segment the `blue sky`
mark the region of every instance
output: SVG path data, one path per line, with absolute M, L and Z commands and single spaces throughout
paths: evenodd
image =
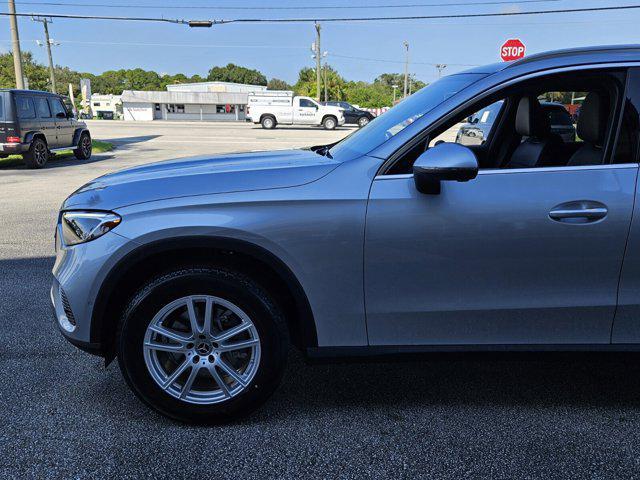
M 402 72 L 403 40 L 409 41 L 411 54 L 411 72 L 424 81 L 433 81 L 437 75 L 436 69 L 428 64 L 444 63 L 449 65 L 445 74 L 468 68 L 463 65 L 479 65 L 498 61 L 499 47 L 506 38 L 519 37 L 526 43 L 528 53 L 583 45 L 639 43 L 640 10 L 615 12 L 560 14 L 531 17 L 370 22 L 366 23 L 322 23 L 322 49 L 328 51 L 328 61 L 347 79 L 370 81 L 382 72 Z M 140 67 L 164 73 L 206 74 L 211 66 L 232 63 L 258 69 L 269 78 L 277 77 L 294 83 L 300 68 L 314 65 L 309 49 L 316 36 L 313 24 L 240 24 L 215 26 L 210 29 L 191 29 L 183 25 L 87 20 L 56 20 L 50 26 L 51 37 L 62 44 L 54 48 L 54 62 L 82 71 L 97 73 L 112 69 Z M 464 0 L 358 0 L 347 3 L 343 0 L 285 1 L 228 0 L 212 2 L 200 0 L 169 1 L 159 0 L 55 0 L 55 3 L 75 3 L 76 6 L 38 5 L 36 0 L 17 0 L 17 11 L 24 13 L 34 12 L 178 18 L 248 18 L 411 15 L 551 9 L 633 4 L 639 2 L 607 0 L 561 0 L 521 4 L 401 8 L 397 5 L 433 3 L 459 3 Z M 46 62 L 45 49 L 36 45 L 35 40 L 43 37 L 42 25 L 27 18 L 19 18 L 22 50 L 31 50 L 39 61 Z M 328 6 L 393 5 L 397 7 L 379 9 L 263 10 L 247 8 L 263 6 L 292 7 Z M 9 20 L 4 17 L 4 34 L 0 36 L 0 50 L 10 50 Z M 136 8 L 82 7 L 80 3 L 89 4 L 131 5 Z M 211 5 L 244 8 L 239 10 L 215 9 Z

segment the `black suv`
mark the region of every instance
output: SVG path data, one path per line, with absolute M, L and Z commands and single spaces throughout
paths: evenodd
M 359 109 L 344 101 L 329 101 L 325 102 L 320 102 L 324 105 L 331 106 L 336 106 L 344 109 L 345 124 L 356 124 L 360 127 L 363 127 L 369 123 L 375 116 L 371 113 L 367 111 Z
M 42 91 L 20 90 L 0 90 L 0 157 L 6 157 L 13 154 L 22 154 L 25 163 L 28 168 L 42 168 L 47 162 L 52 152 L 57 150 L 72 149 L 76 158 L 87 159 L 91 157 L 92 147 L 90 134 L 85 123 L 76 120 L 70 108 L 65 103 L 65 97 Z

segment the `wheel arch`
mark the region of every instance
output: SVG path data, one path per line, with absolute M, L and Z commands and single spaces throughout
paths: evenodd
M 89 135 L 91 139 L 91 135 L 87 127 L 78 127 L 74 132 L 73 141 L 72 145 L 77 146 L 79 142 L 81 134 L 85 133 L 85 132 L 89 134 Z
M 41 138 L 47 145 L 48 147 L 48 143 L 45 134 L 41 131 L 29 131 L 25 136 L 25 143 L 30 143 L 36 138 Z
M 137 248 L 123 257 L 109 272 L 100 287 L 92 313 L 91 324 L 91 341 L 99 343 L 108 363 L 114 356 L 113 342 L 118 321 L 128 300 L 150 277 L 175 267 L 194 264 L 230 267 L 252 276 L 266 289 L 271 293 L 284 311 L 293 343 L 299 348 L 304 349 L 318 346 L 316 327 L 312 311 L 307 297 L 300 283 L 289 267 L 278 257 L 262 247 L 246 241 L 220 237 L 191 236 L 157 241 Z M 118 305 L 116 309 L 109 310 L 109 305 Z
M 263 113 L 260 117 L 259 123 L 262 123 L 263 120 L 268 117 L 273 119 L 275 124 L 277 124 L 277 120 L 275 115 L 271 113 Z
M 338 125 L 338 120 L 337 116 L 331 113 L 327 114 L 325 114 L 322 118 L 322 119 L 321 123 L 323 124 L 327 118 L 332 118 L 336 121 L 336 125 Z

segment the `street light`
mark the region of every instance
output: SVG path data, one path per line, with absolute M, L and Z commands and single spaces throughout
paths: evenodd
M 436 64 L 435 67 L 438 71 L 438 78 L 441 78 L 442 72 L 447 66 L 446 64 Z

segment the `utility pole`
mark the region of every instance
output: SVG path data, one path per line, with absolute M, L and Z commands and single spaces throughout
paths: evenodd
M 435 66 L 438 71 L 438 78 L 441 78 L 442 74 L 442 71 L 448 66 L 445 64 L 436 64 Z
M 406 41 L 404 41 L 403 44 L 405 48 L 406 52 L 405 62 L 404 83 L 403 97 L 407 98 L 406 97 L 408 93 L 408 79 L 409 57 L 409 43 Z
M 321 84 L 321 54 L 320 56 L 321 48 L 321 33 L 321 25 L 316 22 L 315 27 L 317 33 L 315 45 L 316 72 L 316 81 L 317 91 L 316 100 L 320 101 L 321 96 L 320 92 Z
M 327 62 L 325 59 L 324 68 L 324 99 L 326 103 L 329 99 L 328 98 L 328 92 L 327 73 Z
M 16 86 L 17 89 L 24 89 L 24 76 L 22 66 L 22 60 L 20 46 L 18 29 L 15 5 L 15 0 L 8 0 L 8 6 L 12 43 L 13 56 L 15 76 Z
M 393 101 L 392 106 L 395 105 L 396 97 L 396 91 L 398 87 L 398 85 L 394 85 L 396 84 L 392 85 L 393 91 Z
M 49 69 L 51 85 L 51 91 L 56 94 L 56 86 L 54 69 L 54 65 L 52 57 L 51 47 L 52 43 L 49 36 L 48 25 L 49 20 L 45 17 L 32 17 L 33 22 L 34 21 L 43 23 L 45 36 L 45 45 L 47 49 L 48 58 L 49 64 Z

